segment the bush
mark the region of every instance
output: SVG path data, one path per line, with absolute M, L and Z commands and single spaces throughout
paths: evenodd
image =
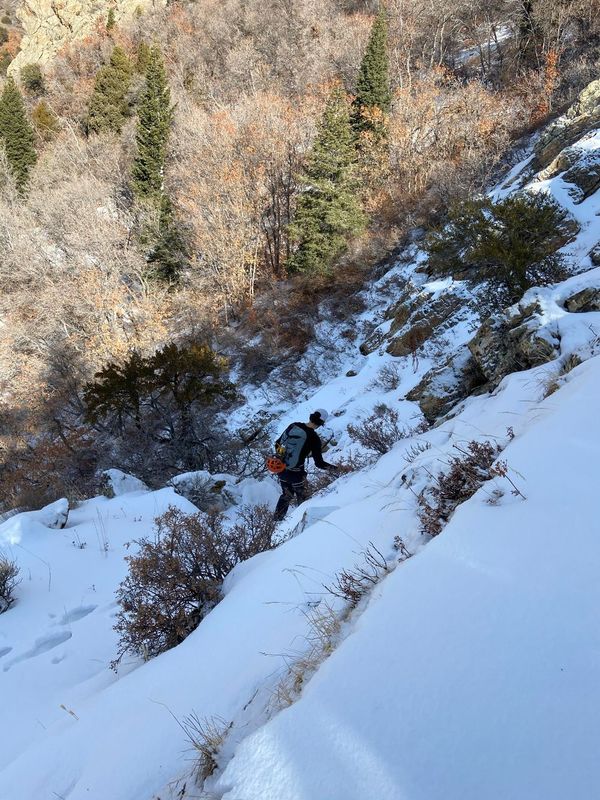
M 8 610 L 15 603 L 14 590 L 20 582 L 19 575 L 20 571 L 16 563 L 5 556 L 0 554 L 0 614 Z
M 495 292 L 499 292 L 498 302 L 504 304 L 516 302 L 528 288 L 537 285 L 545 285 L 563 279 L 566 273 L 564 257 L 556 251 L 568 240 L 573 223 L 568 223 L 568 214 L 554 199 L 542 193 L 513 195 L 495 203 L 488 198 L 464 202 L 451 209 L 447 223 L 442 229 L 429 234 L 425 242 L 425 249 L 428 255 L 428 269 L 435 274 L 459 274 L 476 283 L 487 281 Z
M 60 124 L 56 115 L 44 100 L 40 100 L 33 109 L 31 115 L 32 121 L 37 132 L 43 141 L 49 141 L 53 139 L 55 135 L 60 129 Z
M 5 25 L 11 25 L 12 21 L 11 17 L 7 14 L 3 15 L 0 21 Z
M 463 449 L 454 445 L 461 455 L 450 458 L 448 471 L 434 478 L 434 483 L 418 495 L 419 509 L 418 515 L 424 533 L 434 536 L 439 534 L 458 505 L 469 499 L 480 487 L 483 483 L 499 473 L 494 472 L 492 466 L 501 449 L 499 446 L 488 441 L 482 442 L 472 441 Z
M 38 95 L 45 93 L 45 85 L 43 75 L 40 66 L 37 64 L 27 64 L 20 69 L 20 79 L 23 86 L 29 94 Z
M 115 629 L 120 636 L 117 657 L 111 666 L 116 667 L 126 651 L 148 659 L 181 643 L 195 628 L 220 599 L 223 580 L 237 563 L 272 547 L 273 517 L 264 506 L 241 509 L 239 521 L 227 530 L 221 513 L 187 515 L 173 506 L 156 520 L 155 540 L 138 540 L 139 551 L 137 555 L 128 557 L 129 573 L 117 590 L 117 600 L 120 606 Z
M 376 405 L 372 414 L 359 424 L 351 424 L 347 426 L 348 433 L 352 439 L 366 448 L 382 455 L 388 452 L 393 446 L 397 442 L 413 433 L 410 429 L 399 424 L 399 413 L 384 404 Z

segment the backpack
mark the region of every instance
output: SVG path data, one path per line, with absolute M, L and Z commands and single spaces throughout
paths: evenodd
M 298 467 L 301 462 L 301 456 L 302 450 L 307 440 L 307 433 L 303 428 L 293 423 L 280 437 L 276 446 L 277 455 L 282 459 L 288 469 L 294 469 Z

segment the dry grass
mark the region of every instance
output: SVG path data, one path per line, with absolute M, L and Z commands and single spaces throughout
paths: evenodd
M 298 697 L 304 686 L 320 665 L 333 651 L 341 629 L 343 618 L 328 602 L 321 602 L 319 605 L 304 612 L 308 625 L 308 632 L 306 636 L 307 650 L 301 654 L 286 656 L 286 669 L 285 673 L 275 686 L 272 692 L 268 711 L 273 714 L 291 705 Z
M 234 723 L 227 723 L 223 718 L 216 716 L 202 718 L 193 712 L 182 720 L 181 725 L 185 732 L 187 738 L 196 754 L 194 769 L 194 776 L 199 786 L 211 775 L 218 769 L 218 757 L 227 736 Z

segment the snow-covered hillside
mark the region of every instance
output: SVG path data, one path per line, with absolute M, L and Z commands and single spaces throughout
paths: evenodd
M 0 800 L 149 800 L 206 797 L 240 800 L 592 800 L 600 783 L 600 626 L 600 528 L 597 493 L 600 447 L 600 271 L 588 256 L 599 241 L 600 192 L 583 195 L 566 175 L 573 163 L 532 176 L 527 156 L 494 192 L 497 197 L 517 187 L 526 174 L 530 191 L 551 191 L 580 224 L 576 239 L 564 247 L 576 274 L 554 287 L 530 290 L 519 306 L 527 311 L 526 332 L 548 343 L 547 363 L 507 375 L 483 393 L 461 397 L 444 376 L 460 362 L 479 325 L 476 310 L 464 304 L 466 286 L 454 280 L 429 281 L 418 269 L 422 257 L 414 246 L 364 294 L 367 310 L 352 321 L 356 339 L 341 337 L 347 323 L 323 324 L 317 334 L 332 345 L 306 353 L 323 377 L 323 386 L 302 392 L 297 404 L 267 394 L 264 387 L 246 387 L 247 402 L 230 420 L 235 427 L 269 405 L 274 431 L 322 406 L 333 412 L 329 425 L 337 443 L 327 458 L 333 462 L 354 448 L 346 429 L 384 402 L 413 433 L 359 471 L 344 476 L 288 515 L 280 534 L 294 534 L 280 546 L 239 565 L 227 579 L 224 598 L 181 645 L 146 663 L 127 658 L 116 675 L 108 666 L 116 651 L 114 590 L 126 572 L 127 543 L 152 534 L 153 520 L 171 504 L 191 513 L 195 508 L 170 487 L 154 492 L 124 483 L 115 498 L 95 497 L 72 511 L 65 529 L 48 528 L 39 512 L 14 516 L 0 526 L 0 548 L 20 564 L 22 579 L 15 606 L 0 616 Z M 420 531 L 418 496 L 471 440 L 493 442 L 506 465 L 459 506 L 439 536 L 431 540 Z M 408 304 L 445 302 L 449 309 L 433 338 L 408 355 L 391 355 L 403 332 L 386 310 L 400 299 Z M 213 773 L 202 788 L 194 781 L 194 755 L 181 724 L 191 713 L 226 732 Z M 380 580 L 354 610 L 329 591 L 340 572 L 360 566 L 370 545 L 387 561 Z M 405 397 L 421 385 L 433 386 L 432 373 L 455 405 L 439 424 L 427 428 L 420 404 Z M 270 476 L 263 481 L 246 480 L 237 494 L 242 501 L 276 503 L 278 485 Z M 576 146 L 590 158 L 600 153 L 600 132 L 590 132 Z M 570 300 L 584 293 L 591 310 Z M 302 664 L 302 681 L 289 682 Z

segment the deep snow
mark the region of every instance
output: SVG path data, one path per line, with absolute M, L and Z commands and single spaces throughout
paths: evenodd
M 238 566 L 226 581 L 226 596 L 182 645 L 145 664 L 129 658 L 116 676 L 108 667 L 116 649 L 114 589 L 126 572 L 127 543 L 152 532 L 154 518 L 172 504 L 191 512 L 195 508 L 169 487 L 154 493 L 113 474 L 121 495 L 92 499 L 73 510 L 65 530 L 47 528 L 40 514 L 19 514 L 0 525 L 0 548 L 18 560 L 23 578 L 16 605 L 0 617 L 0 800 L 145 800 L 201 796 L 190 777 L 189 745 L 177 721 L 194 712 L 201 718 L 219 718 L 232 725 L 207 790 L 228 800 L 442 800 L 592 800 L 600 783 L 600 631 L 598 626 L 600 549 L 597 493 L 600 422 L 598 418 L 600 313 L 568 314 L 562 302 L 581 287 L 600 286 L 600 268 L 592 269 L 587 253 L 598 240 L 598 195 L 576 204 L 561 176 L 529 187 L 552 192 L 580 222 L 580 235 L 566 248 L 578 273 L 557 287 L 529 291 L 539 302 L 544 329 L 561 344 L 559 361 L 507 377 L 492 394 L 468 399 L 442 425 L 403 441 L 364 470 L 340 478 L 329 490 L 291 512 L 280 530 L 297 534 L 276 549 Z M 467 314 L 450 326 L 441 347 L 423 349 L 417 360 L 390 357 L 383 348 L 361 356 L 357 341 L 341 343 L 340 326 L 323 322 L 320 338 L 331 341 L 331 351 L 309 351 L 324 380 L 294 405 L 282 398 L 269 399 L 273 433 L 319 406 L 333 411 L 329 427 L 339 445 L 326 457 L 333 461 L 352 446 L 345 427 L 385 401 L 412 428 L 422 420 L 418 406 L 403 399 L 425 372 L 470 340 L 475 319 Z M 325 591 L 340 570 L 357 564 L 371 541 L 395 564 L 394 536 L 400 535 L 414 556 L 391 572 L 345 625 L 337 646 L 289 708 L 274 714 L 273 694 L 292 658 L 308 649 L 307 612 L 329 604 L 341 612 L 342 602 Z M 428 543 L 420 533 L 414 496 L 455 451 L 471 439 L 500 441 L 513 479 L 527 498 L 512 495 L 509 482 L 498 477 L 459 508 L 440 537 Z M 408 279 L 418 291 L 434 296 L 465 290 L 452 280 L 429 282 L 415 270 L 420 255 L 414 250 L 365 293 L 368 309 L 353 322 L 357 331 L 389 330 L 384 311 Z M 239 502 L 276 502 L 275 481 L 247 481 L 236 490 Z M 246 404 L 229 421 L 234 428 L 266 406 L 264 387 L 246 387 Z M 382 368 L 393 362 L 398 372 L 398 388 L 385 390 L 377 379 Z M 564 376 L 559 369 L 572 352 L 587 360 Z M 416 440 L 430 446 L 410 464 L 407 456 Z M 599 147 L 600 137 L 587 136 L 583 147 Z M 546 397 L 545 387 L 556 379 L 560 389 Z M 494 505 L 493 490 L 504 492 Z

